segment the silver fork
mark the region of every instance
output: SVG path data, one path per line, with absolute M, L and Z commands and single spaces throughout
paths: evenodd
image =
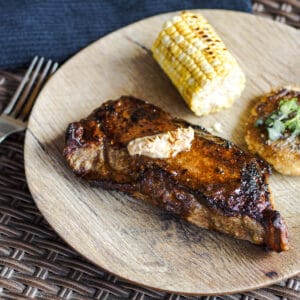
M 39 92 L 44 84 L 48 79 L 58 68 L 58 63 L 51 60 L 45 61 L 44 57 L 35 56 L 32 61 L 15 93 L 7 105 L 0 116 L 0 143 L 4 141 L 10 134 L 21 131 L 26 129 L 29 115 Z

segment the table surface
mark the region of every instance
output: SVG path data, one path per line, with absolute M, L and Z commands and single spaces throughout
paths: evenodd
M 88 262 L 63 242 L 48 224 L 35 206 L 27 187 L 23 164 L 23 149 L 24 133 L 13 135 L 0 145 L 0 275 L 0 299 L 7 299 L 137 299 L 167 299 L 172 300 L 187 299 L 183 296 L 170 294 L 140 287 L 122 280 L 110 274 Z M 263 15 L 299 28 L 300 24 L 300 1 L 296 0 L 277 1 L 267 0 L 254 1 L 253 8 L 256 14 Z M 271 286 L 242 294 L 218 296 L 223 299 L 262 299 L 300 299 L 300 276 L 295 277 Z M 22 77 L 23 71 L 10 72 L 0 71 L 0 112 L 7 101 L 11 97 Z M 188 297 L 188 299 L 200 299 L 205 297 Z

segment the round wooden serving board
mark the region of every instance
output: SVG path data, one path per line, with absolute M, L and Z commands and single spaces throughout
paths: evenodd
M 123 95 L 133 95 L 156 104 L 174 115 L 195 123 L 210 127 L 217 121 L 222 124 L 223 130 L 222 136 L 228 138 L 244 148 L 244 123 L 254 98 L 274 87 L 292 83 L 300 85 L 300 32 L 287 26 L 247 14 L 225 11 L 201 10 L 237 58 L 247 77 L 247 86 L 242 96 L 231 108 L 210 116 L 199 118 L 191 113 L 174 87 L 153 59 L 149 50 L 163 23 L 175 14 L 159 15 L 136 23 L 119 30 L 97 41 L 77 54 L 61 67 L 42 91 L 32 113 L 26 137 L 25 152 L 26 173 L 30 189 L 38 207 L 55 230 L 76 250 L 91 261 L 118 276 L 145 286 L 178 293 L 197 294 L 217 294 L 232 293 L 261 287 L 300 272 L 300 178 L 282 176 L 276 173 L 270 178 L 277 208 L 286 220 L 290 236 L 290 251 L 282 253 L 273 253 L 244 241 L 239 241 L 221 234 L 198 228 L 157 209 L 119 193 L 105 191 L 100 188 L 95 188 L 75 177 L 64 161 L 62 154 L 65 131 L 68 123 L 81 119 L 108 99 L 116 99 Z

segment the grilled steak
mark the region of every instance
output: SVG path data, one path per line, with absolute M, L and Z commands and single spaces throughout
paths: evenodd
M 269 249 L 280 251 L 288 249 L 287 230 L 284 222 L 279 213 L 274 209 L 271 194 L 268 186 L 269 166 L 262 160 L 242 150 L 232 143 L 224 139 L 212 135 L 203 128 L 173 117 L 159 108 L 147 102 L 128 96 L 122 96 L 119 100 L 106 102 L 85 119 L 70 124 L 67 129 L 64 156 L 75 174 L 106 189 L 114 189 L 146 201 L 178 215 L 190 222 L 202 227 L 222 232 L 240 239 L 248 240 L 256 244 L 266 245 Z M 192 127 L 195 133 L 190 150 L 180 152 L 175 157 L 161 158 L 155 158 L 143 155 L 130 155 L 127 148 L 128 143 L 134 139 L 144 137 L 188 127 Z

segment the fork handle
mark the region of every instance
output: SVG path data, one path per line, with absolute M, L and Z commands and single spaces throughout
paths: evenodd
M 25 129 L 24 124 L 25 123 L 19 122 L 17 121 L 19 120 L 13 120 L 13 123 L 8 116 L 7 118 L 5 115 L 1 115 L 0 122 L 0 143 L 9 135 L 13 133 L 22 131 Z

